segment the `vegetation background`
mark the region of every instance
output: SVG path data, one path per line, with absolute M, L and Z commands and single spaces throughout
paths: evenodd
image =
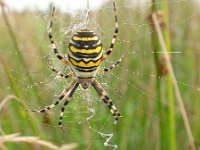
M 92 89 L 86 92 L 79 89 L 74 96 L 72 102 L 68 105 L 64 116 L 63 125 L 67 132 L 63 132 L 57 125 L 60 110 L 59 106 L 45 114 L 25 112 L 20 108 L 32 109 L 44 106 L 53 102 L 62 90 L 72 80 L 65 80 L 57 77 L 52 73 L 48 61 L 52 62 L 53 66 L 67 73 L 69 71 L 52 55 L 47 35 L 47 27 L 51 5 L 48 12 L 35 11 L 13 12 L 8 12 L 6 6 L 1 0 L 0 31 L 0 150 L 41 149 L 112 149 L 117 145 L 120 150 L 153 150 L 157 149 L 164 150 L 196 150 L 200 149 L 200 48 L 199 44 L 200 34 L 199 24 L 200 20 L 200 3 L 190 0 L 153 0 L 147 3 L 145 7 L 123 0 L 116 0 L 119 23 L 119 34 L 115 49 L 107 62 L 102 65 L 107 67 L 120 57 L 123 51 L 127 50 L 122 63 L 111 72 L 103 75 L 98 75 L 97 78 L 103 85 L 116 105 L 123 115 L 118 124 L 114 126 L 114 121 L 105 104 L 101 103 L 96 92 Z M 114 25 L 112 1 L 107 1 L 99 10 L 90 10 L 89 19 L 89 26 L 99 33 L 106 49 L 111 41 Z M 65 55 L 67 48 L 67 42 L 75 29 L 81 28 L 84 17 L 81 12 L 72 15 L 60 12 L 57 7 L 54 31 L 60 51 Z M 113 137 L 105 148 L 104 144 L 113 133 Z M 92 110 L 95 110 L 95 115 L 88 121 Z M 163 52 L 162 39 L 168 53 Z M 167 61 L 166 54 L 170 54 L 170 63 Z M 169 70 L 169 64 L 173 65 L 173 71 Z M 162 36 L 157 35 L 162 31 Z M 174 73 L 176 78 L 172 78 Z M 160 26 L 156 27 L 157 22 Z

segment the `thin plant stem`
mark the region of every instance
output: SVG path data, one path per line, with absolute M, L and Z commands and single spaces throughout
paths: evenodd
M 199 110 L 200 102 L 199 100 L 200 96 L 200 92 L 196 93 L 198 94 L 194 94 L 194 100 L 195 98 L 194 107 L 194 111 L 196 115 L 194 116 L 194 125 L 193 129 L 195 130 L 193 130 L 194 136 L 197 140 L 198 139 L 200 138 L 200 131 L 199 124 L 200 122 L 198 117 L 195 117 L 198 116 L 200 113 L 200 108 Z M 195 68 L 194 83 L 195 81 L 194 86 L 196 87 L 200 86 L 200 53 L 196 54 L 194 51 L 195 62 L 195 66 L 194 70 Z
M 174 97 L 174 92 L 173 83 L 169 74 L 168 72 L 166 77 L 167 79 L 167 96 L 169 105 L 168 109 L 168 113 L 169 131 L 169 137 L 168 135 L 169 141 L 169 149 L 172 150 L 176 150 L 176 132 L 175 119 L 174 104 L 175 106 Z M 163 17 L 164 25 L 167 27 L 162 31 L 163 35 L 163 36 L 167 50 L 168 53 L 170 54 L 171 51 L 169 31 L 168 24 L 169 20 L 168 19 L 168 4 L 166 0 L 162 4 Z M 166 63 L 165 66 L 166 68 Z M 165 62 L 165 59 L 164 60 Z
M 158 37 L 161 47 L 161 49 L 163 52 L 166 62 L 167 67 L 169 72 L 169 74 L 173 82 L 174 87 L 175 91 L 175 95 L 181 112 L 183 119 L 187 134 L 189 139 L 189 143 L 191 147 L 192 150 L 196 150 L 196 149 L 193 136 L 191 130 L 191 129 L 187 115 L 185 110 L 185 106 L 184 106 L 182 97 L 180 93 L 180 91 L 178 85 L 176 81 L 176 79 L 171 62 L 170 61 L 169 54 L 168 56 L 167 50 L 162 33 L 160 26 L 158 22 L 158 18 L 157 18 L 156 14 L 152 14 L 153 24 L 154 22 L 155 27 Z
M 154 31 L 155 31 L 154 26 L 153 26 L 153 32 L 152 36 L 155 52 L 155 58 L 157 73 L 158 78 L 156 84 L 157 94 L 158 98 L 162 98 L 167 97 L 168 101 L 169 107 L 166 108 L 162 103 L 158 103 L 158 109 L 160 116 L 162 119 L 160 122 L 160 149 L 165 149 L 176 150 L 176 130 L 175 123 L 174 102 L 174 93 L 173 84 L 170 76 L 167 69 L 165 59 L 162 54 L 158 54 L 158 51 L 159 53 L 161 48 L 160 45 L 159 40 L 157 35 Z M 159 23 L 162 27 L 162 32 L 165 43 L 166 43 L 167 51 L 169 53 L 171 52 L 170 39 L 168 25 L 168 5 L 167 0 L 164 0 L 161 4 L 159 0 L 152 0 L 152 13 L 156 13 L 159 17 Z M 168 122 L 170 127 L 166 128 L 164 122 Z M 166 76 L 167 80 L 168 81 L 162 80 L 162 76 Z M 166 85 L 167 87 L 166 89 L 161 85 Z M 151 15 L 150 18 L 152 20 Z M 151 22 L 152 24 L 153 25 L 153 22 Z
M 156 68 L 156 77 L 157 75 L 156 84 L 156 97 L 159 99 L 163 99 L 165 96 L 163 91 L 165 90 L 163 86 L 163 81 L 161 77 L 164 75 L 162 75 L 161 60 L 161 54 L 159 53 L 160 49 L 160 46 L 157 35 L 154 31 L 155 30 L 153 26 L 152 27 L 152 43 L 154 51 L 154 56 Z M 165 122 L 168 122 L 167 111 L 164 105 L 161 101 L 159 101 L 156 108 L 157 112 L 156 112 L 159 116 L 161 118 L 159 122 L 159 132 L 158 137 L 159 141 L 157 144 L 159 148 L 160 149 L 164 150 L 168 150 L 170 146 L 169 143 L 169 138 L 168 129 L 166 129 L 165 124 Z M 160 5 L 158 0 L 152 0 L 152 13 L 157 12 L 159 12 L 161 9 Z M 151 26 L 153 24 L 151 20 L 151 18 L 149 18 L 151 22 Z

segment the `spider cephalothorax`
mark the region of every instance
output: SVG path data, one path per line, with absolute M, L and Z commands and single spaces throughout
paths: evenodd
M 78 81 L 83 89 L 87 89 L 89 86 L 90 85 L 93 83 L 94 79 L 95 78 L 89 78 L 87 79 L 83 78 L 85 79 L 79 78 L 78 77 L 79 81 Z
M 66 79 L 72 76 L 76 77 L 75 78 L 70 85 L 66 87 L 56 101 L 52 104 L 42 109 L 38 110 L 31 110 L 34 112 L 38 112 L 42 113 L 47 111 L 51 109 L 57 105 L 61 103 L 61 101 L 65 100 L 63 107 L 61 109 L 59 125 L 62 129 L 62 120 L 66 105 L 68 104 L 79 85 L 84 89 L 87 89 L 91 85 L 96 90 L 100 97 L 102 101 L 106 104 L 113 115 L 116 121 L 118 120 L 121 115 L 106 92 L 101 85 L 95 78 L 97 73 L 101 74 L 109 71 L 113 69 L 117 65 L 121 62 L 121 58 L 117 61 L 107 68 L 99 68 L 102 61 L 106 60 L 113 50 L 117 35 L 118 31 L 118 23 L 117 19 L 115 2 L 113 2 L 115 23 L 115 28 L 112 40 L 109 49 L 104 52 L 103 53 L 101 40 L 99 38 L 96 33 L 91 30 L 83 29 L 74 34 L 71 39 L 69 43 L 68 50 L 68 57 L 66 58 L 59 54 L 57 48 L 56 43 L 53 37 L 52 30 L 53 22 L 51 18 L 48 29 L 48 34 L 52 49 L 57 58 L 63 62 L 66 66 L 70 66 L 71 72 L 67 74 L 60 73 L 60 72 L 53 68 L 51 69 L 57 74 Z M 52 17 L 54 16 L 55 7 L 53 7 Z

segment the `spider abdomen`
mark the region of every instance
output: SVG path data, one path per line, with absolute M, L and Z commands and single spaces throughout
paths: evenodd
M 68 52 L 68 56 L 70 63 L 70 65 L 73 71 L 77 77 L 84 78 L 93 77 L 96 75 L 97 69 L 99 66 L 101 62 L 102 52 L 102 45 L 101 41 L 97 35 L 97 34 L 92 31 L 87 29 L 84 29 L 77 32 L 77 33 L 73 35 L 71 39 L 68 47 L 69 51 Z

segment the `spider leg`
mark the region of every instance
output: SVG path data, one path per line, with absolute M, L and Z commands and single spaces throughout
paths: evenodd
M 55 107 L 57 105 L 61 103 L 61 102 L 66 96 L 71 89 L 76 84 L 77 80 L 76 80 L 72 81 L 72 83 L 64 90 L 63 90 L 61 94 L 58 98 L 59 99 L 52 104 L 47 106 L 46 106 L 42 109 L 28 110 L 24 109 L 22 110 L 28 111 L 42 113 L 46 112 L 51 109 Z
M 53 51 L 57 58 L 63 62 L 64 64 L 68 65 L 69 63 L 69 61 L 65 59 L 62 55 L 59 54 L 56 44 L 56 41 L 55 41 L 52 33 L 53 19 L 52 19 L 54 15 L 55 9 L 55 7 L 53 7 L 52 13 L 50 21 L 48 28 L 48 35 L 50 43 L 51 43 L 51 48 L 52 46 Z
M 110 111 L 114 117 L 117 122 L 120 116 L 121 117 L 120 111 L 119 113 L 116 107 L 113 103 L 112 100 L 111 100 L 106 92 L 97 80 L 94 80 L 92 83 L 92 85 L 94 88 L 98 93 L 101 99 L 102 100 L 103 100 L 105 104 L 107 104 L 108 107 Z
M 74 82 L 76 83 L 72 86 L 74 87 L 71 87 L 70 91 L 71 90 L 67 95 L 65 99 L 66 99 L 62 108 L 61 109 L 59 120 L 58 124 L 61 129 L 64 130 L 62 126 L 62 122 L 63 116 L 65 109 L 72 97 L 76 89 L 78 88 L 79 84 L 78 82 Z
M 117 37 L 118 31 L 118 21 L 117 17 L 116 6 L 115 1 L 113 1 L 114 14 L 115 20 L 115 27 L 114 34 L 112 40 L 112 41 L 108 50 L 104 52 L 103 57 L 102 55 L 102 60 L 104 60 L 109 56 L 112 51 L 114 47 L 115 42 Z
M 122 59 L 121 58 L 115 62 L 110 66 L 106 68 L 102 68 L 98 70 L 98 73 L 103 73 L 111 71 L 113 69 L 121 63 Z
M 66 79 L 74 75 L 74 73 L 70 72 L 72 73 L 64 74 L 62 73 L 55 69 L 56 68 L 51 67 L 51 70 L 61 77 Z

